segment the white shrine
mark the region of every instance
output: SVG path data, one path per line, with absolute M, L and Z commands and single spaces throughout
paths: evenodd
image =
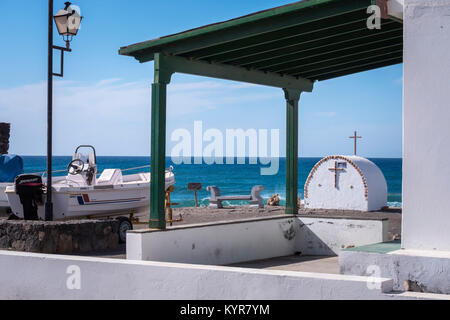
M 375 211 L 387 206 L 387 186 L 385 178 L 380 169 L 372 162 L 365 158 L 357 156 L 332 155 L 321 159 L 312 169 L 306 181 L 304 189 L 304 203 L 306 208 L 315 209 L 337 209 L 344 210 Z
M 379 210 L 387 206 L 387 184 L 384 176 L 381 170 L 372 162 L 365 158 L 357 156 L 357 139 L 363 138 L 355 131 L 353 136 L 348 137 L 354 140 L 354 156 L 334 155 L 328 156 L 320 160 L 312 169 L 307 179 L 304 187 L 305 207 L 311 209 L 331 209 L 365 211 L 374 211 Z

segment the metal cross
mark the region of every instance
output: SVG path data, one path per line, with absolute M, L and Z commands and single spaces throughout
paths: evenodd
M 329 168 L 330 171 L 334 171 L 335 175 L 335 188 L 337 188 L 338 171 L 344 171 L 344 169 L 342 168 L 338 168 L 338 163 L 339 162 L 335 161 L 335 167 L 333 168 Z
M 357 153 L 357 139 L 359 139 L 363 137 L 361 136 L 357 136 L 357 131 L 355 131 L 354 134 L 354 136 L 350 136 L 349 138 L 354 139 L 354 155 L 358 154 Z

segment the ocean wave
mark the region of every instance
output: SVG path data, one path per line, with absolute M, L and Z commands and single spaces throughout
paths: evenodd
M 245 200 L 237 200 L 233 201 L 223 201 L 223 205 L 226 206 L 247 206 L 249 205 L 249 201 Z M 176 200 L 176 202 L 180 204 L 179 205 L 175 207 L 194 207 L 195 205 L 195 200 L 189 200 L 186 199 L 182 200 Z M 200 207 L 205 207 L 209 206 L 210 203 L 209 198 L 202 198 L 197 200 Z M 397 208 L 401 208 L 402 206 L 402 202 L 397 202 L 393 201 L 395 202 L 386 202 L 389 207 Z M 280 204 L 281 206 L 285 205 L 286 201 L 284 197 L 280 197 Z M 267 200 L 270 198 L 263 197 L 264 201 L 264 204 L 267 204 Z M 304 200 L 302 198 L 301 200 L 301 204 L 304 204 Z
M 401 208 L 402 206 L 402 202 L 389 202 L 387 203 L 389 207 Z

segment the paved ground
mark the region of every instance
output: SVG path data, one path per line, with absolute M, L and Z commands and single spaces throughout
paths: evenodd
M 290 271 L 309 272 L 322 273 L 335 274 L 339 274 L 339 266 L 338 257 L 320 256 L 300 256 L 289 256 L 241 263 L 233 264 L 229 266 L 237 267 L 261 269 Z
M 257 269 L 278 270 L 322 273 L 339 274 L 339 266 L 338 257 L 320 256 L 304 256 L 294 255 L 290 256 L 273 258 L 229 265 L 231 267 L 253 268 Z M 82 256 L 92 256 L 104 258 L 121 259 L 126 259 L 125 250 L 125 245 L 121 245 L 118 250 L 100 253 L 95 253 L 85 254 Z

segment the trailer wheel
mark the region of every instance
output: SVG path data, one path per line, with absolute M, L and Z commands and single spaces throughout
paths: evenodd
M 119 222 L 119 232 L 118 230 L 119 238 L 119 243 L 125 243 L 126 241 L 126 234 L 128 230 L 133 230 L 133 226 L 129 218 L 125 217 L 118 217 L 117 219 Z

